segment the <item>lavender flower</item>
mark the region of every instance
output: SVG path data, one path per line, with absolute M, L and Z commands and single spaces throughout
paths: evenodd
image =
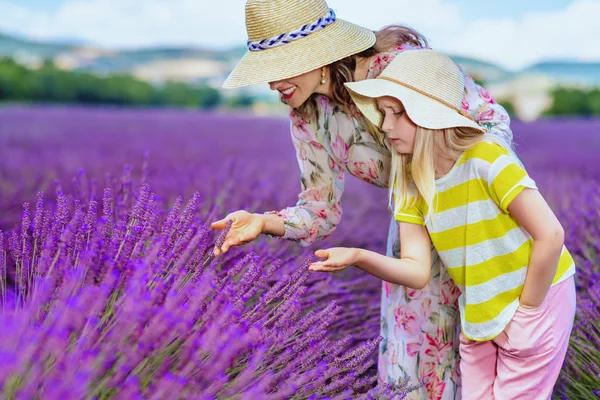
M 6 260 L 0 322 L 4 337 L 0 344 L 0 391 L 7 398 L 80 398 L 161 398 L 176 393 L 183 398 L 363 398 L 398 399 L 423 382 L 388 383 L 375 381 L 381 282 L 352 268 L 334 276 L 307 273 L 305 262 L 315 248 L 303 249 L 290 242 L 264 238 L 214 259 L 211 255 L 217 236 L 207 226 L 236 208 L 259 212 L 283 207 L 297 201 L 297 172 L 286 120 L 223 116 L 175 110 L 106 110 L 15 107 L 3 111 L 0 145 L 11 156 L 1 158 L 3 178 L 0 182 L 0 227 L 6 236 L 0 254 Z M 557 398 L 592 398 L 599 385 L 600 311 L 600 214 L 600 171 L 596 163 L 598 121 L 551 121 L 530 124 L 512 123 L 520 155 L 566 229 L 566 244 L 577 262 L 578 311 L 570 348 L 555 394 Z M 349 178 L 345 184 L 343 224 L 319 246 L 364 247 L 384 253 L 389 216 L 381 190 Z M 154 155 L 151 175 L 146 152 L 140 177 L 132 167 L 119 168 L 130 161 L 131 153 L 145 149 Z M 38 196 L 32 222 L 19 212 L 23 202 L 34 202 Z M 96 177 L 104 177 L 105 186 L 100 211 L 94 199 L 100 193 Z M 36 153 L 39 169 L 21 168 L 31 153 Z M 68 182 L 82 168 L 69 191 L 54 180 Z M 25 264 L 31 279 L 18 278 Z M 128 126 L 140 127 L 140 120 L 147 129 L 128 131 Z M 569 147 L 564 147 L 564 132 L 570 133 Z M 40 192 L 57 194 L 43 198 Z M 43 125 L 44 135 L 36 134 Z

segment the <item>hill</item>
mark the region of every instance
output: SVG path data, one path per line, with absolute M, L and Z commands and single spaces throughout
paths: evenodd
M 70 44 L 60 44 L 56 43 L 35 41 L 19 38 L 0 33 L 0 54 L 5 55 L 14 55 L 20 53 L 29 53 L 34 54 L 40 57 L 53 57 L 62 52 L 73 50 L 74 46 Z
M 547 76 L 564 84 L 570 84 L 588 86 L 600 86 L 600 63 L 592 63 L 561 61 L 545 62 L 536 64 L 524 70 L 523 72 L 532 73 Z
M 181 82 L 193 85 L 208 85 L 219 89 L 223 81 L 247 49 L 243 47 L 220 50 L 189 47 L 167 47 L 145 48 L 124 51 L 101 48 L 85 44 L 41 42 L 0 34 L 0 57 L 4 55 L 14 58 L 18 62 L 32 68 L 40 67 L 44 59 L 51 59 L 57 67 L 64 70 L 89 72 L 98 75 L 127 74 L 159 86 L 168 81 Z M 496 64 L 465 56 L 450 55 L 456 62 L 479 82 L 483 82 L 493 95 L 500 100 L 509 100 L 517 105 L 517 114 L 526 119 L 536 118 L 549 103 L 549 91 L 558 86 L 600 87 L 600 63 L 592 63 L 550 60 L 530 66 L 520 71 L 510 71 Z M 222 92 L 225 97 L 242 93 L 269 103 L 277 103 L 278 99 L 266 85 L 258 85 L 239 90 Z

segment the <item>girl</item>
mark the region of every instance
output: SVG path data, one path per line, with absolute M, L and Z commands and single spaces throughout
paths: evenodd
M 389 283 L 420 289 L 428 284 L 431 274 L 431 242 L 460 291 L 459 305 L 461 322 L 460 349 L 463 399 L 549 399 L 564 359 L 575 314 L 574 261 L 564 246 L 564 232 L 559 222 L 537 189 L 534 182 L 501 140 L 485 133 L 461 107 L 463 77 L 456 65 L 447 57 L 431 50 L 414 50 L 400 53 L 376 79 L 346 84 L 354 101 L 365 116 L 383 131 L 393 148 L 390 197 L 396 219 L 400 224 L 401 258 L 395 259 L 360 249 L 335 248 L 317 251 L 316 255 L 327 260 L 311 263 L 310 270 L 333 272 L 354 265 Z
M 246 4 L 246 26 L 248 34 L 248 51 L 224 83 L 225 88 L 234 88 L 254 84 L 269 84 L 290 108 L 290 137 L 296 151 L 302 189 L 296 205 L 272 212 L 252 213 L 242 210 L 231 213 L 212 225 L 214 229 L 223 229 L 227 219 L 233 220 L 233 226 L 221 248 L 216 249 L 216 254 L 227 251 L 231 247 L 251 242 L 263 233 L 308 246 L 333 233 L 342 219 L 342 202 L 344 183 L 347 173 L 379 187 L 387 187 L 391 162 L 390 147 L 384 136 L 363 117 L 353 103 L 343 83 L 374 79 L 398 54 L 407 49 L 426 47 L 427 43 L 424 37 L 410 28 L 394 25 L 375 32 L 338 18 L 324 0 L 249 0 Z M 461 398 L 460 379 L 456 366 L 458 361 L 458 291 L 433 249 L 430 282 L 422 290 L 405 290 L 404 286 L 386 285 L 382 288 L 381 305 L 381 334 L 384 338 L 380 347 L 378 365 L 379 381 L 393 383 L 408 377 L 413 385 L 429 376 L 427 386 L 412 394 L 410 398 L 439 400 Z M 490 97 L 488 93 L 465 74 L 460 106 L 487 132 L 511 141 L 510 120 L 505 110 Z M 391 257 L 399 257 L 398 223 L 391 218 L 387 254 Z M 403 329 L 402 314 L 412 319 L 411 329 Z M 437 318 L 430 318 L 421 312 L 425 308 L 435 314 Z

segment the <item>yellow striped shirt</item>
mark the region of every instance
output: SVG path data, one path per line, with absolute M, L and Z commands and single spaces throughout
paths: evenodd
M 492 339 L 504 330 L 518 306 L 532 250 L 533 240 L 508 211 L 509 204 L 525 188 L 537 189 L 535 183 L 509 151 L 497 143 L 483 141 L 466 150 L 448 174 L 436 181 L 435 209 L 432 218 L 424 222 L 427 209 L 422 197 L 414 206 L 397 211 L 395 220 L 427 226 L 432 241 L 450 275 L 462 293 L 459 299 L 462 329 L 465 336 L 472 340 L 482 341 Z M 558 284 L 575 273 L 574 261 L 564 245 L 553 284 Z

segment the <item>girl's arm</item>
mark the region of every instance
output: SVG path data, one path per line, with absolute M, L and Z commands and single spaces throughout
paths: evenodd
M 427 231 L 425 227 L 420 225 L 402 222 L 400 222 L 400 259 L 388 257 L 368 250 L 360 249 L 358 259 L 355 265 L 364 271 L 382 280 L 395 284 L 409 287 L 415 289 L 421 289 L 427 285 L 430 279 L 431 265 L 431 242 Z
M 526 188 L 514 198 L 508 206 L 508 210 L 522 227 L 529 233 L 533 240 L 533 248 L 522 293 L 520 299 L 521 305 L 527 308 L 536 308 L 542 303 L 551 285 L 556 273 L 564 242 L 564 231 L 560 223 L 540 193 L 534 189 Z
M 401 259 L 388 257 L 365 249 L 333 248 L 315 252 L 316 257 L 327 258 L 327 260 L 316 262 L 310 265 L 309 269 L 313 271 L 336 272 L 353 265 L 378 278 L 391 283 L 417 289 L 421 289 L 426 286 L 430 279 L 431 261 L 431 242 L 426 228 L 420 225 L 400 222 Z

